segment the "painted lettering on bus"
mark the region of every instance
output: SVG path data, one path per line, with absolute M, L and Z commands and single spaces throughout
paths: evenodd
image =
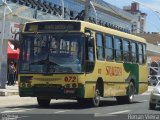
M 66 76 L 64 79 L 65 82 L 76 82 L 76 76 Z
M 106 66 L 106 75 L 111 76 L 121 76 L 122 74 L 122 68 L 121 67 L 111 66 Z

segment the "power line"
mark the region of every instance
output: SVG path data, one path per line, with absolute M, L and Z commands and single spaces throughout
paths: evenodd
M 138 3 L 147 8 L 156 13 L 156 15 L 159 19 L 160 21 L 160 12 L 155 9 L 153 9 L 153 8 L 148 6 L 148 5 L 142 3 L 136 0 L 131 0 Z
M 160 12 L 153 8 L 148 6 L 149 5 L 147 5 L 136 0 L 131 0 L 134 2 L 136 2 L 147 8 L 156 13 L 156 15 L 160 21 Z M 153 25 L 154 25 L 155 28 L 160 31 L 160 29 L 156 26 L 158 25 L 156 25 L 151 22 L 149 22 Z

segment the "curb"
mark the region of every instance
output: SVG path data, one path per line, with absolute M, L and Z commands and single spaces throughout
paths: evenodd
M 3 89 L 5 90 L 0 90 L 0 96 L 6 96 L 19 95 L 19 93 L 18 88 L 16 91 L 15 89 L 13 90 L 9 89 L 11 90 Z M 142 93 L 142 95 L 146 95 L 150 94 L 153 89 L 153 86 L 148 86 L 148 90 L 146 92 Z
M 20 93 L 17 91 L 0 91 L 0 96 L 7 96 L 18 95 Z

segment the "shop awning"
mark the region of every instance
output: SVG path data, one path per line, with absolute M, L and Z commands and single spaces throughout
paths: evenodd
M 8 42 L 8 59 L 12 59 L 17 60 L 19 59 L 19 52 L 20 52 L 19 48 L 15 50 L 14 47 L 14 46 L 9 40 Z

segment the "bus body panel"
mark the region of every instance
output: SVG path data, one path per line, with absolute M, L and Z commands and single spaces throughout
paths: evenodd
M 81 22 L 81 29 L 77 32 L 81 32 L 84 33 L 86 28 L 93 30 L 93 34 L 95 46 L 95 64 L 94 69 L 93 71 L 88 73 L 88 72 L 80 74 L 68 74 L 70 73 L 63 74 L 53 73 L 52 75 L 32 74 L 19 74 L 19 90 L 20 96 L 24 97 L 27 96 L 32 96 L 37 97 L 38 95 L 42 97 L 59 98 L 93 98 L 94 96 L 97 80 L 101 79 L 102 81 L 103 79 L 104 87 L 103 95 L 104 97 L 115 96 L 126 96 L 128 93 L 128 89 L 129 83 L 131 80 L 134 84 L 135 90 L 135 94 L 140 94 L 147 90 L 148 83 L 147 76 L 148 73 L 147 70 L 148 69 L 146 64 L 142 65 L 140 65 L 137 63 L 125 63 L 124 61 L 118 62 L 114 60 L 112 61 L 101 60 L 97 60 L 97 54 L 95 38 L 95 34 L 97 31 L 102 33 L 104 34 L 108 34 L 119 37 L 128 39 L 132 41 L 140 42 L 145 44 L 146 43 L 145 39 L 130 34 L 124 33 L 119 31 L 93 24 L 88 22 L 76 21 L 71 21 L 74 22 Z M 60 91 L 60 96 L 55 96 L 56 92 L 57 89 L 49 89 L 54 87 L 56 88 L 57 87 Z M 40 91 L 37 96 L 35 93 L 35 86 L 40 88 L 36 89 Z M 48 87 L 47 90 L 43 88 Z M 51 93 L 49 94 L 47 96 L 47 93 Z M 62 87 L 63 88 L 58 88 L 58 87 Z M 46 97 L 45 95 L 44 93 L 46 93 Z
M 139 68 L 139 92 L 137 93 L 141 94 L 148 90 L 148 82 L 147 84 L 148 78 L 148 67 L 145 65 L 140 65 Z
M 69 97 L 84 97 L 84 90 L 83 81 L 79 81 L 84 79 L 84 75 L 70 74 L 57 74 L 49 75 L 31 74 L 21 74 L 18 76 L 20 96 L 36 96 L 34 97 L 41 96 L 45 96 L 45 91 L 46 93 L 46 97 L 52 97 L 50 98 L 58 97 L 62 97 L 63 99 L 63 95 L 68 94 L 72 95 L 72 94 L 74 95 Z M 58 96 L 57 96 L 53 94 L 57 94 L 59 91 L 59 94 L 63 94 Z M 47 91 L 50 94 L 47 96 Z M 42 92 L 38 92 L 38 90 L 40 91 Z M 44 93 L 43 91 L 44 89 Z

